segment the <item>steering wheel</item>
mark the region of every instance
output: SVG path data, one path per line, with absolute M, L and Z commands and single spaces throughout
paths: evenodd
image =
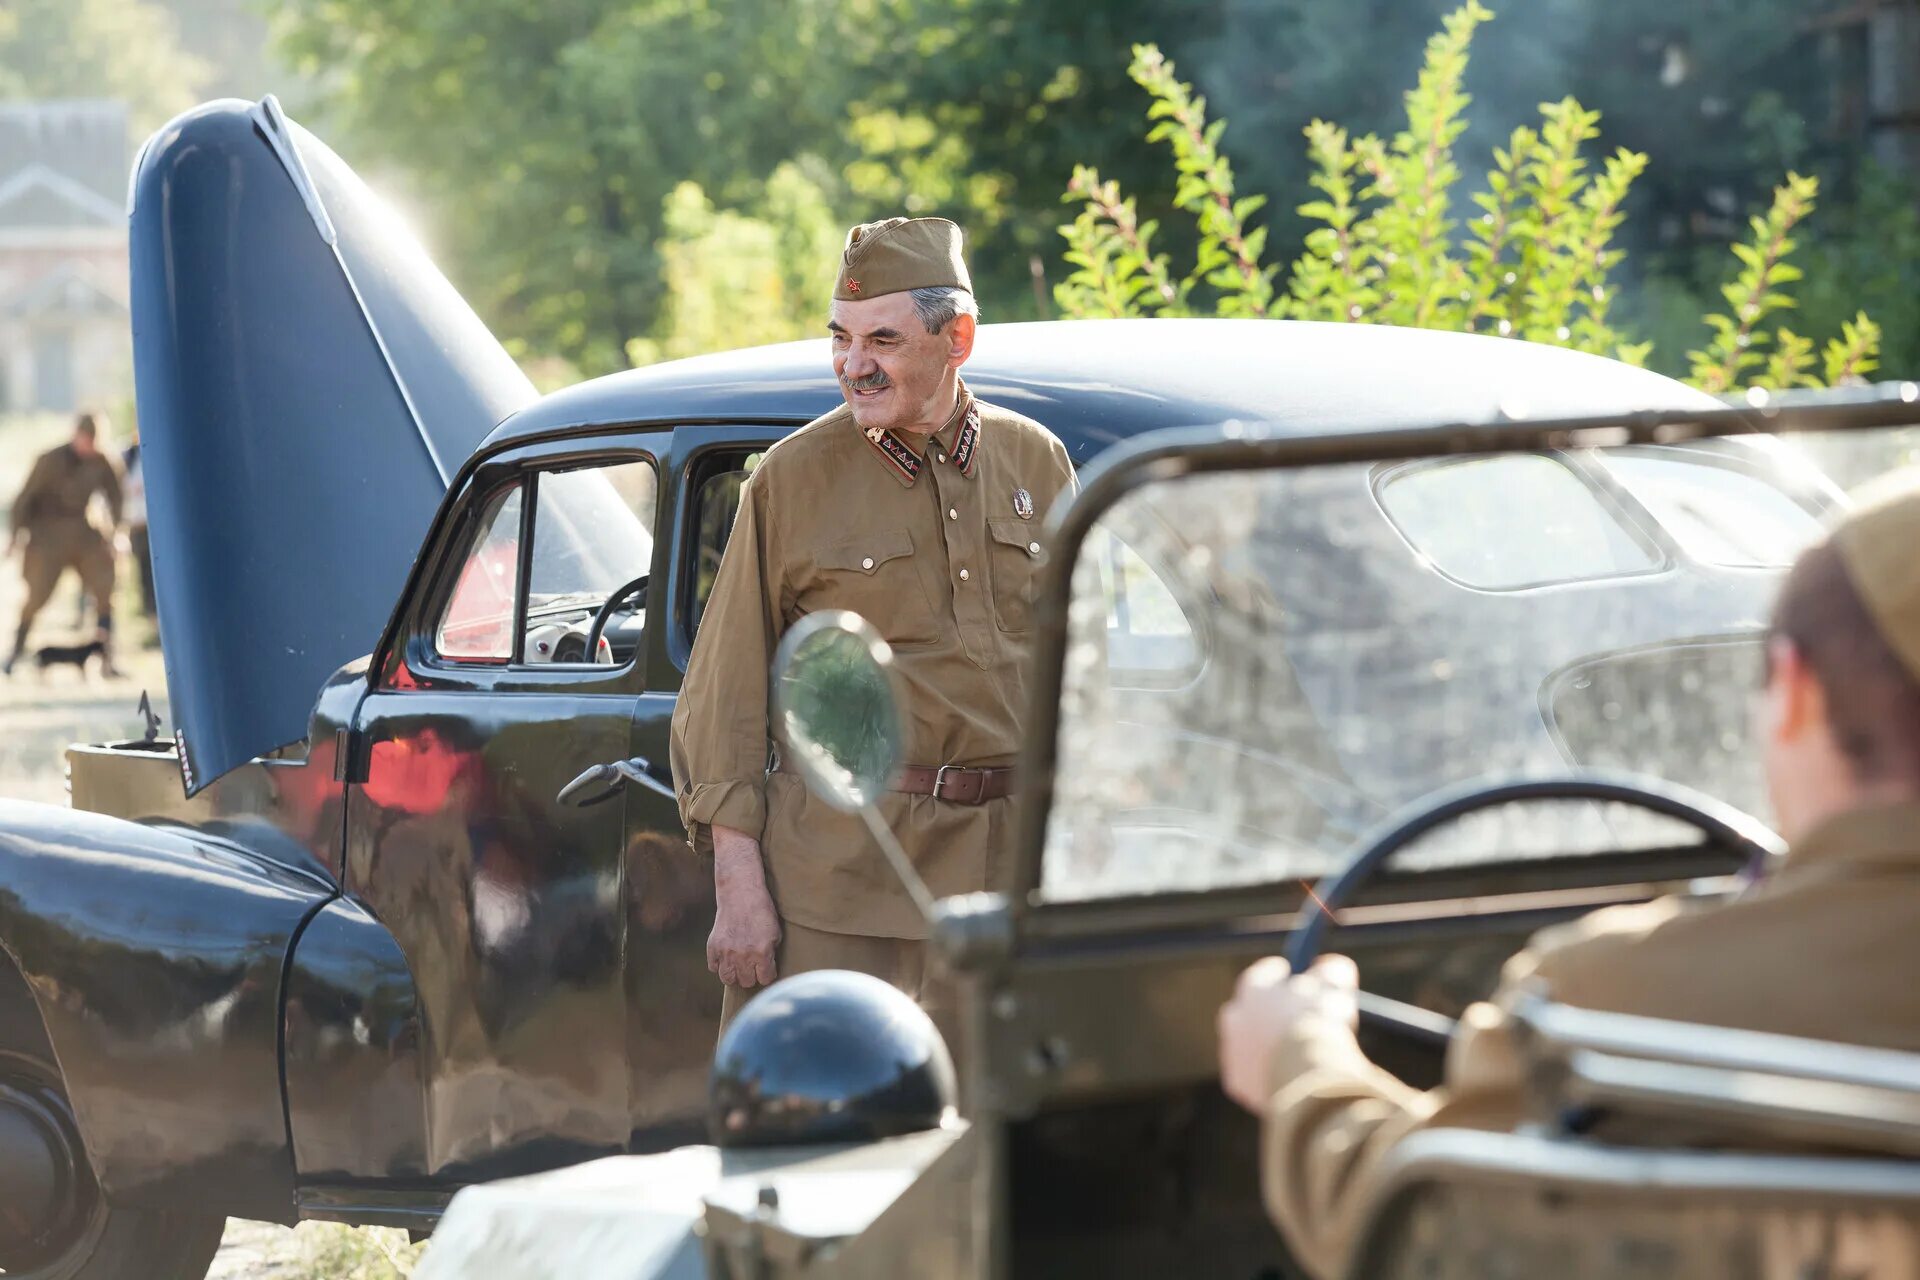
M 618 612 L 621 604 L 629 597 L 644 590 L 649 584 L 650 574 L 642 574 L 610 594 L 596 612 L 585 638 L 585 661 L 596 664 L 598 648 L 604 630 L 614 613 Z
M 1489 783 L 1475 781 L 1444 789 L 1415 802 L 1392 815 L 1357 845 L 1358 851 L 1342 869 L 1323 878 L 1310 895 L 1284 954 L 1294 973 L 1302 972 L 1318 958 L 1334 912 L 1351 902 L 1393 856 L 1428 832 L 1473 812 L 1517 802 L 1548 800 L 1587 800 L 1619 803 L 1684 822 L 1751 864 L 1773 859 L 1786 851 L 1780 837 L 1758 819 L 1690 788 L 1631 774 L 1585 771 L 1556 777 L 1536 777 Z M 1362 992 L 1358 1003 L 1363 1021 L 1429 1044 L 1446 1044 L 1455 1029 L 1454 1020 L 1410 1004 Z

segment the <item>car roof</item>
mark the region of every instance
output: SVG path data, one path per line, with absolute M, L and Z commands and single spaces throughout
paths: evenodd
M 1721 407 L 1714 398 L 1652 371 L 1561 348 L 1497 337 L 1369 325 L 1259 320 L 1153 319 L 984 324 L 964 374 L 976 395 L 1041 422 L 1064 439 L 1077 463 L 1146 430 L 1238 420 L 1265 422 L 1290 433 L 1497 421 L 1501 416 L 1568 417 L 1661 408 Z M 693 357 L 604 376 L 548 395 L 500 423 L 484 448 L 569 427 L 639 421 L 802 423 L 842 403 L 825 338 Z

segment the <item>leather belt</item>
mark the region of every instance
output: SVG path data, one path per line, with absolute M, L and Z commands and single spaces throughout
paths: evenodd
M 1012 795 L 1015 769 L 1011 767 L 915 766 L 909 765 L 902 768 L 895 777 L 891 789 L 896 792 L 930 796 L 952 803 L 975 805 Z

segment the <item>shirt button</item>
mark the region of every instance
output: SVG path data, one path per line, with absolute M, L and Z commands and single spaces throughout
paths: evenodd
M 950 508 L 948 513 L 949 521 L 957 520 L 957 509 Z
M 943 463 L 947 461 L 947 455 L 943 452 L 937 454 L 937 460 Z
M 1040 545 L 1036 542 L 1030 542 L 1028 546 L 1029 554 L 1038 555 L 1040 551 Z
M 967 569 L 961 568 L 958 575 L 961 581 L 967 581 L 969 578 L 969 573 Z
M 861 563 L 862 570 L 872 570 L 874 566 L 874 560 L 869 557 L 863 559 Z

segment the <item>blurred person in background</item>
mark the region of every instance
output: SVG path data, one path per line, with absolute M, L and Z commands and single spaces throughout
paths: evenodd
M 97 637 L 104 655 L 112 632 L 112 597 L 115 575 L 111 530 L 104 532 L 89 522 L 88 509 L 95 494 L 104 497 L 112 524 L 119 525 L 122 509 L 122 490 L 117 465 L 100 447 L 102 419 L 91 413 L 78 414 L 70 441 L 40 455 L 11 507 L 8 556 L 23 552 L 22 570 L 26 591 L 11 651 L 0 671 L 9 675 L 20 656 L 35 617 L 46 604 L 63 574 L 70 568 L 79 575 L 84 593 L 96 603 Z
M 151 620 L 157 617 L 153 570 L 150 551 L 140 440 L 136 426 L 131 442 L 122 454 L 123 474 L 123 515 L 130 554 L 134 560 L 139 579 L 142 615 Z

